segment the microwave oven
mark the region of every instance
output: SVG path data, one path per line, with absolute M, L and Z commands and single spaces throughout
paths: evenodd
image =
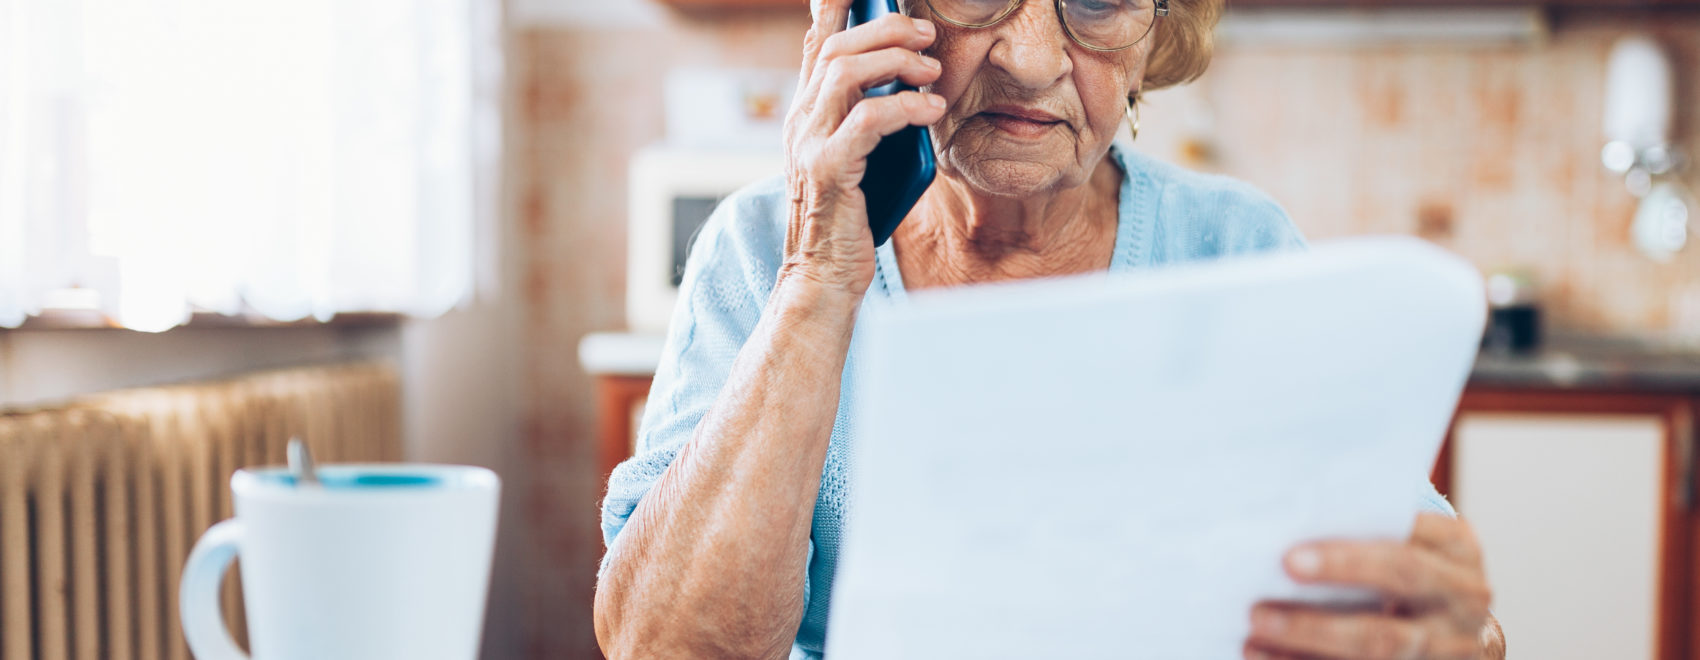
M 775 151 L 723 150 L 654 146 L 638 150 L 629 164 L 628 209 L 627 314 L 630 331 L 642 333 L 664 333 L 676 301 L 690 247 L 703 224 L 723 199 L 748 184 L 784 172 L 783 154 Z

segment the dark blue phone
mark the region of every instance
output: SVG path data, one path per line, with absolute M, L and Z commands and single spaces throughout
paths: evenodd
M 894 134 L 883 137 L 868 158 L 868 167 L 860 186 L 866 200 L 869 223 L 875 246 L 883 245 L 933 181 L 936 169 L 935 157 L 929 131 L 926 127 L 909 126 Z M 854 27 L 874 20 L 889 13 L 900 13 L 896 0 L 853 0 L 849 12 L 848 27 Z M 868 90 L 865 95 L 868 99 L 917 89 L 895 80 L 888 84 Z

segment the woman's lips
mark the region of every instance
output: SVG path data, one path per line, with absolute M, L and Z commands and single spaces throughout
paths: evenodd
M 1029 138 L 1040 137 L 1049 133 L 1053 127 L 1064 122 L 1057 118 L 1044 112 L 1019 108 L 990 108 L 980 114 L 995 127 L 1004 132 L 1015 136 Z

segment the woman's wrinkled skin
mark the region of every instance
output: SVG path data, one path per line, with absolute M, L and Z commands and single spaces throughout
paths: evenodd
M 949 109 L 932 128 L 941 174 L 980 196 L 1011 200 L 1025 200 L 1079 188 L 1097 168 L 1106 166 L 1105 155 L 1123 121 L 1128 96 L 1137 92 L 1152 39 L 1118 52 L 1097 52 L 1080 48 L 1064 35 L 1051 2 L 1029 1 L 992 29 L 964 29 L 936 21 L 945 35 L 925 52 L 941 61 L 944 72 L 929 90 L 946 98 Z M 1005 121 L 999 111 L 1011 107 L 1049 114 L 1057 123 L 1039 126 Z M 927 4 L 916 1 L 911 11 L 919 18 L 928 18 Z M 999 123 L 1015 123 L 1001 129 Z
M 1123 118 L 1128 96 L 1138 93 L 1157 34 L 1128 49 L 1107 54 L 1082 48 L 1068 38 L 1050 1 L 1030 0 L 997 26 L 972 31 L 928 20 L 925 2 L 908 0 L 910 17 L 895 15 L 845 31 L 848 0 L 812 0 L 813 25 L 806 35 L 799 91 L 786 123 L 787 181 L 790 207 L 782 266 L 761 319 L 740 352 L 719 398 L 613 544 L 595 596 L 596 637 L 609 658 L 694 657 L 785 658 L 799 627 L 813 510 L 840 395 L 839 388 L 857 311 L 874 275 L 875 255 L 859 184 L 878 139 L 910 125 L 931 126 L 939 158 L 939 177 L 892 237 L 906 286 L 916 288 L 1098 271 L 1111 263 L 1122 173 L 1106 154 Z M 1293 551 L 1287 569 L 1300 581 L 1366 585 L 1389 595 L 1384 612 L 1348 614 L 1268 602 L 1255 609 L 1247 658 L 1414 660 L 1504 658 L 1503 642 L 1490 615 L 1478 544 L 1465 522 L 1425 514 L 1409 543 L 1319 542 Z M 863 100 L 863 91 L 897 78 L 922 90 Z
M 939 178 L 896 234 L 896 250 L 907 285 L 917 288 L 1104 270 L 1113 250 L 1121 172 L 1106 155 L 1124 119 L 1128 96 L 1137 93 L 1152 42 L 1149 38 L 1126 50 L 1104 53 L 1081 48 L 1067 37 L 1051 2 L 1026 2 L 993 28 L 965 29 L 934 20 L 942 36 L 926 52 L 942 63 L 943 73 L 927 90 L 944 97 L 949 108 L 931 128 L 939 163 Z M 929 19 L 927 3 L 916 0 L 909 9 L 920 20 Z
M 1257 660 L 1365 659 L 1370 660 L 1504 660 L 1505 644 L 1499 625 L 1488 612 L 1491 596 L 1483 569 L 1480 545 L 1466 522 L 1440 515 L 1420 514 L 1410 541 L 1321 541 L 1293 549 L 1284 560 L 1287 573 L 1301 583 L 1351 585 L 1371 588 L 1383 594 L 1384 607 L 1378 612 L 1343 612 L 1283 603 L 1260 603 L 1251 613 L 1253 633 L 1246 646 L 1246 658 Z

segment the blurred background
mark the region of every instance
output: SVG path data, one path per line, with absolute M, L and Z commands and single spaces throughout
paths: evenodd
M 397 459 L 489 465 L 506 481 L 485 642 L 486 658 L 598 658 L 589 613 L 601 543 L 597 508 L 607 470 L 627 452 L 690 238 L 720 196 L 782 169 L 779 134 L 809 20 L 804 0 L 409 0 L 271 3 L 0 0 L 0 571 L 0 658 L 186 657 L 175 625 L 175 569 L 205 525 L 229 515 L 228 469 L 280 461 L 285 437 L 301 434 L 330 460 Z M 1700 145 L 1700 1 L 1238 0 L 1229 4 L 1211 71 L 1195 85 L 1147 94 L 1137 149 L 1189 167 L 1243 178 L 1273 195 L 1313 241 L 1365 233 L 1415 234 L 1466 256 L 1482 269 L 1494 308 L 1483 351 L 1435 478 L 1482 535 L 1513 659 L 1700 658 L 1694 414 L 1700 411 L 1700 262 L 1690 157 Z M 96 492 L 133 495 L 128 521 L 92 504 Z M 131 573 L 113 576 L 96 556 L 135 553 Z M 99 588 L 115 579 L 132 586 L 130 595 Z

